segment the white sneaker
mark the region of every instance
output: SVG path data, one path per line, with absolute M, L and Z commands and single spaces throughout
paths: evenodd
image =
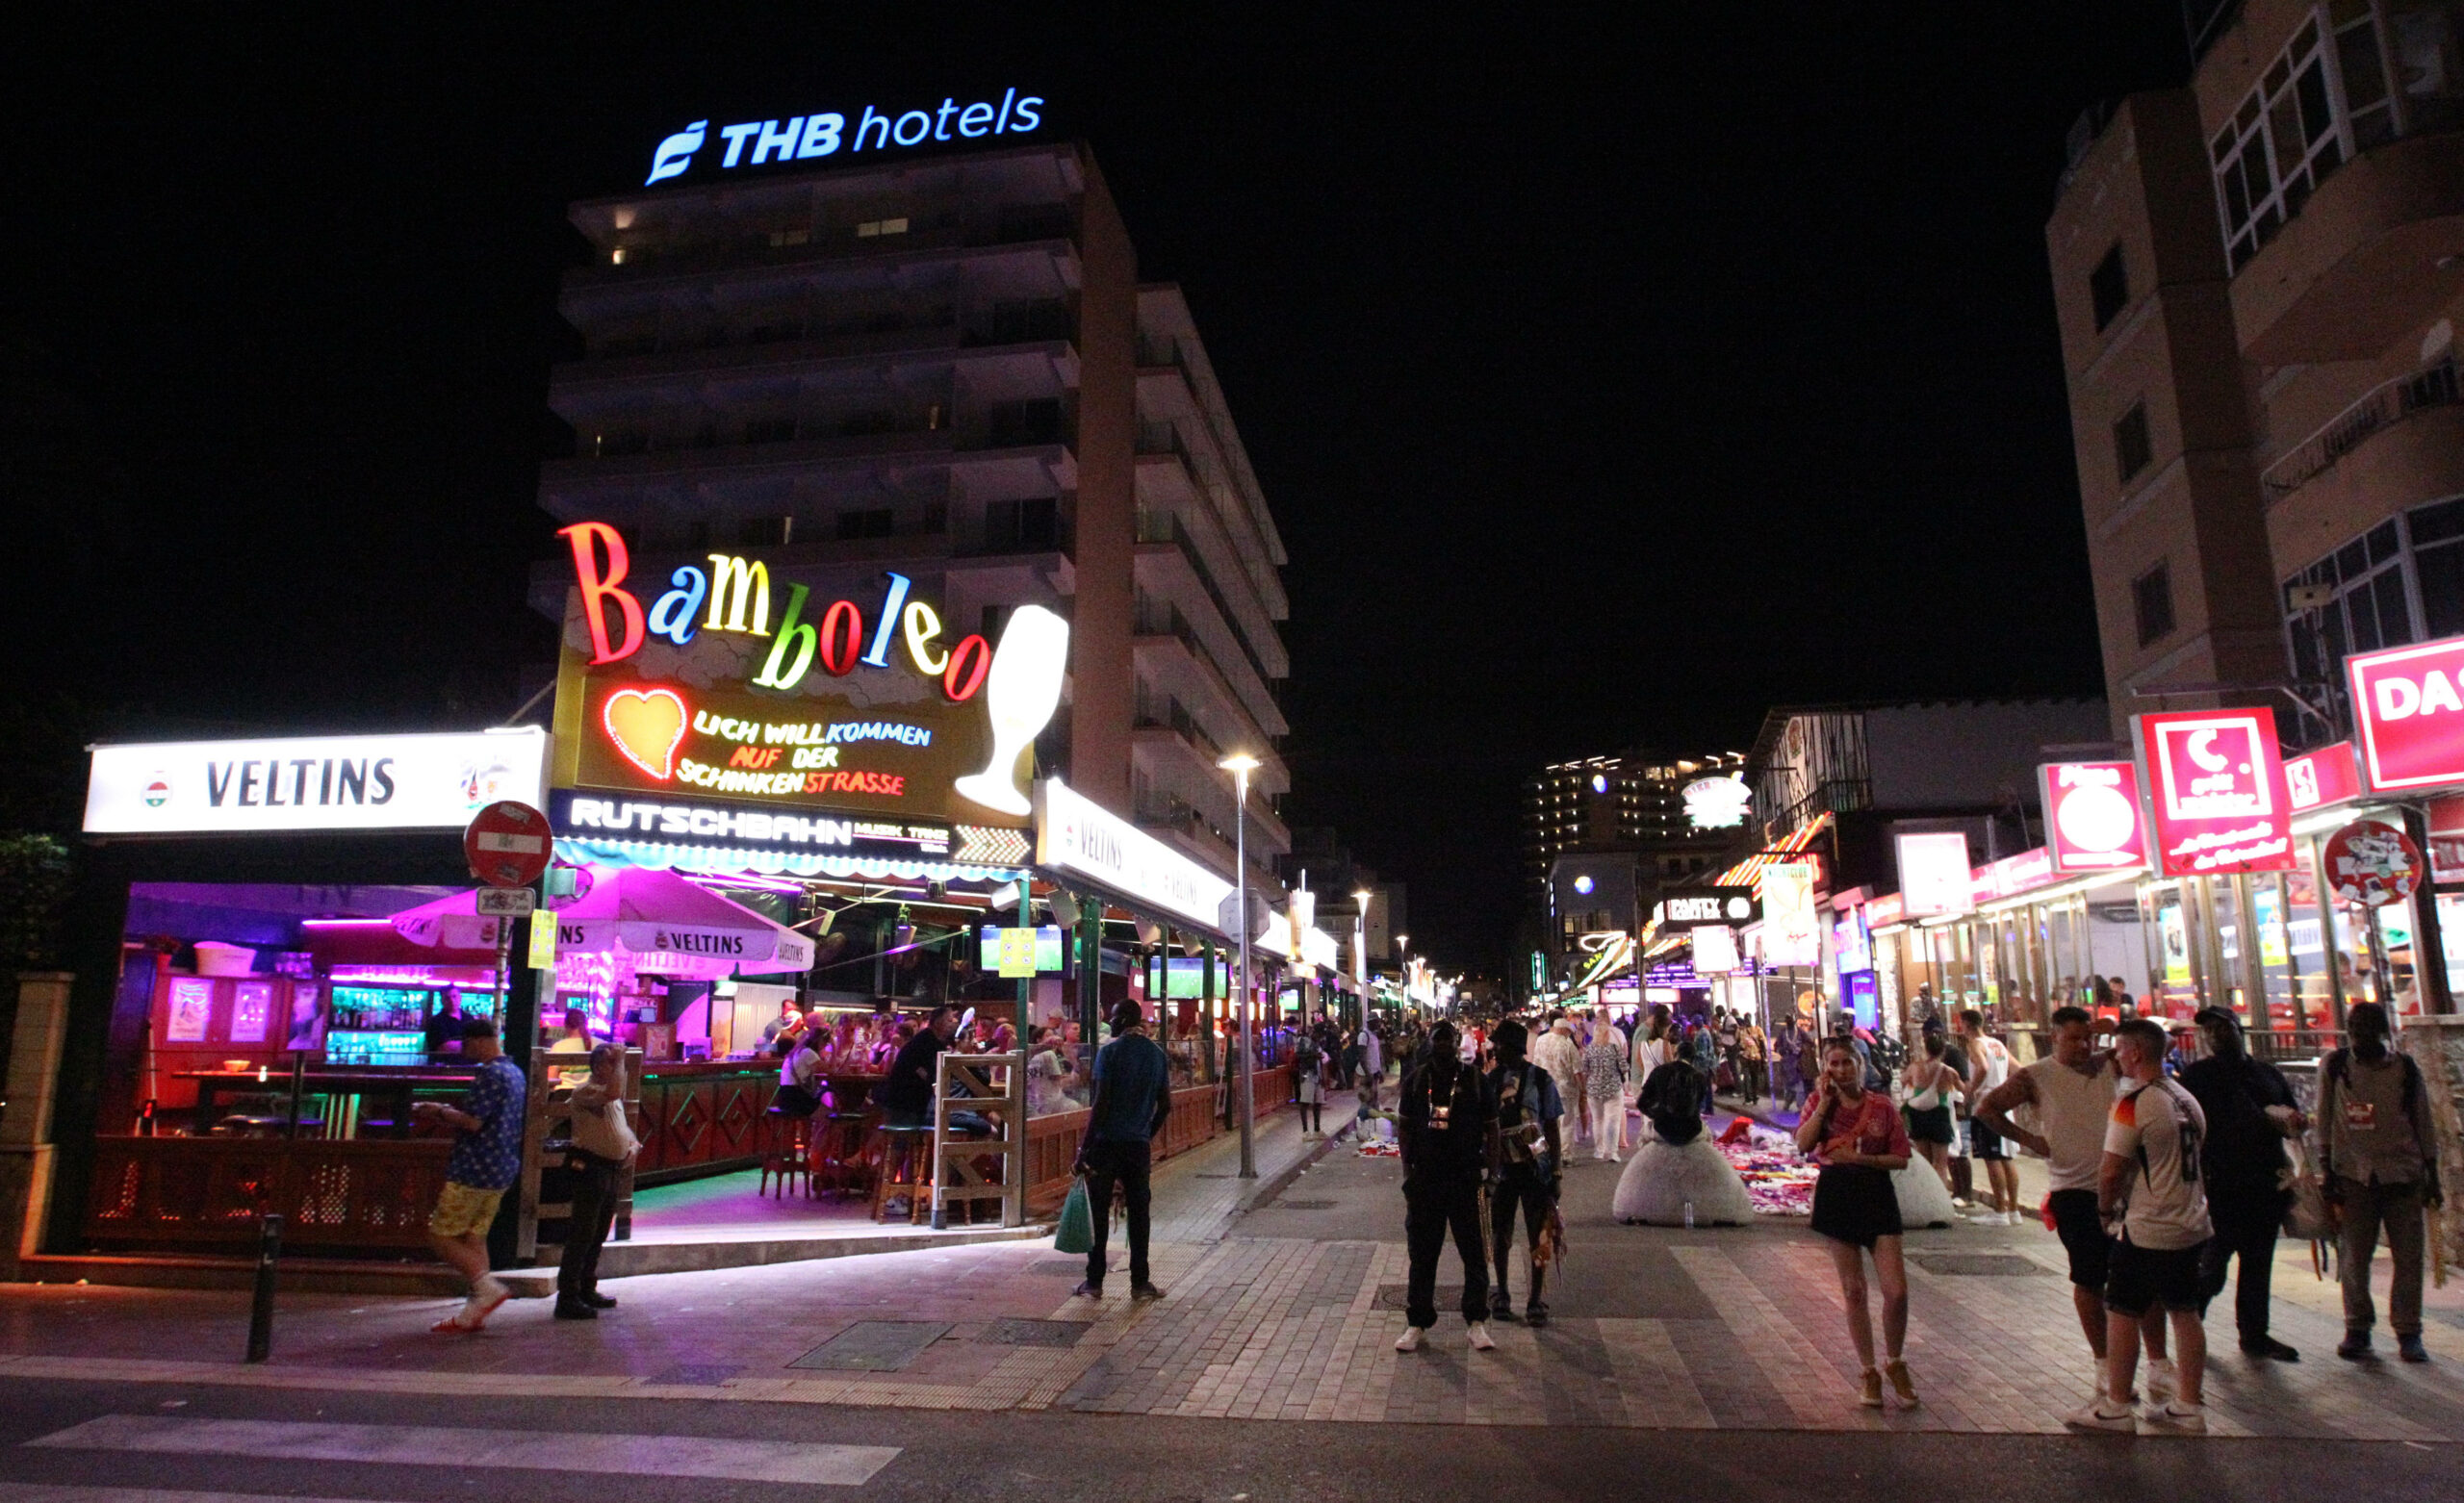
M 2169 1360 L 2152 1360 L 2147 1364 L 2145 1388 L 2152 1405 L 2160 1405 L 2174 1398 L 2178 1392 L 2178 1375 L 2174 1363 Z
M 2108 1400 L 2098 1399 L 2065 1417 L 2066 1426 L 2074 1430 L 2135 1434 L 2138 1426 L 2137 1414 L 2129 1404 L 2115 1405 Z
M 2139 1411 L 2139 1434 L 2205 1434 L 2207 1427 L 2204 1406 L 2189 1404 L 2176 1399 L 2170 1399 L 2161 1404 L 2149 1404 Z
M 509 1299 L 511 1290 L 494 1276 L 484 1275 L 473 1284 L 471 1291 L 462 1310 L 455 1318 L 462 1327 L 471 1330 L 479 1330 L 490 1315 Z
M 1486 1322 L 1482 1321 L 1470 1322 L 1468 1328 L 1469 1343 L 1472 1349 L 1478 1351 L 1489 1351 L 1495 1349 L 1496 1343 L 1489 1334 Z
M 1408 1353 L 1419 1351 L 1425 1340 L 1425 1333 L 1424 1328 L 1413 1325 L 1407 1327 L 1405 1332 L 1395 1343 L 1395 1349 L 1399 1352 Z
M 2003 1213 L 2003 1220 L 2005 1225 L 2015 1227 L 2026 1224 L 2026 1219 L 2020 1211 L 2014 1210 Z

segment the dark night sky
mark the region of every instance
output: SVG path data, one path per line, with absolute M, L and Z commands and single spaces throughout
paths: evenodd
M 2067 127 L 2085 104 L 2183 77 L 2179 11 L 2168 3 L 1584 8 L 1450 30 L 1382 6 L 1332 24 L 1307 8 L 1007 8 L 979 22 L 953 7 L 490 7 L 449 23 L 442 7 L 125 10 L 92 31 L 21 38 L 0 68 L 11 111 L 0 239 L 0 474 L 16 538 L 8 695 L 19 719 L 125 734 L 228 725 L 479 724 L 512 710 L 517 665 L 548 654 L 547 627 L 522 609 L 523 572 L 554 540 L 533 501 L 548 362 L 570 350 L 552 300 L 577 249 L 561 205 L 637 185 L 653 142 L 683 123 L 1030 88 L 1095 147 L 1151 277 L 1184 285 L 1290 548 L 1294 823 L 1336 825 L 1362 858 L 1412 885 L 1414 932 L 1447 964 L 1502 969 L 1514 918 L 1514 785 L 1540 762 L 1644 742 L 1676 751 L 1741 747 L 1775 701 L 2100 692 L 2042 235 Z

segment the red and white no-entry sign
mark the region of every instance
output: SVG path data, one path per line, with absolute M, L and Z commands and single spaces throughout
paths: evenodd
M 523 887 L 537 881 L 552 859 L 552 839 L 549 821 L 542 811 L 515 801 L 500 801 L 478 811 L 465 830 L 464 845 L 470 869 L 476 880 L 494 887 Z

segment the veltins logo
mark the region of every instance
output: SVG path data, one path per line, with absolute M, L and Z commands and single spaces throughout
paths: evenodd
M 749 121 L 723 126 L 715 133 L 727 144 L 718 166 L 721 170 L 829 157 L 845 148 L 850 152 L 1032 132 L 1040 127 L 1044 98 L 1009 89 L 997 104 L 988 100 L 962 104 L 948 96 L 935 109 L 917 109 L 891 115 L 866 104 L 851 132 L 845 113 L 829 111 L 780 119 Z M 709 138 L 706 118 L 664 139 L 656 147 L 645 187 L 684 175 Z

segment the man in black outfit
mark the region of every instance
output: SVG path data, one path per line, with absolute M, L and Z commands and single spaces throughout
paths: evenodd
M 1074 1292 L 1081 1297 L 1100 1298 L 1108 1261 L 1106 1244 L 1114 1191 L 1117 1185 L 1125 1209 L 1133 1300 L 1147 1301 L 1163 1297 L 1151 1280 L 1149 1259 L 1151 1140 L 1164 1130 L 1170 1112 L 1168 1056 L 1146 1034 L 1142 1006 L 1126 999 L 1115 1005 L 1111 1025 L 1114 1037 L 1099 1049 L 1091 1069 L 1093 1091 L 1087 1127 L 1072 1169 L 1086 1179 L 1094 1236 L 1087 1259 L 1087 1276 Z
M 934 1008 L 926 1025 L 898 1052 L 883 1089 L 885 1119 L 889 1126 L 920 1127 L 930 1122 L 937 1084 L 937 1059 L 957 1032 L 958 1010 L 946 1003 Z
M 1490 1232 L 1496 1266 L 1491 1307 L 1492 1317 L 1511 1321 L 1510 1257 L 1515 1217 L 1520 1207 L 1533 1257 L 1526 1318 L 1534 1328 L 1547 1324 L 1549 1310 L 1543 1299 L 1544 1270 L 1536 1255 L 1556 1200 L 1558 1164 L 1563 1160 L 1559 1123 L 1564 1108 L 1552 1073 L 1527 1062 L 1527 1031 L 1521 1021 L 1501 1023 L 1490 1038 L 1500 1063 L 1487 1077 L 1487 1089 L 1498 1105 L 1499 1167 L 1492 1193 Z
M 1398 1351 L 1418 1351 L 1435 1321 L 1435 1286 L 1438 1262 L 1450 1231 L 1464 1267 L 1463 1313 L 1475 1350 L 1491 1350 L 1496 1345 L 1485 1328 L 1488 1312 L 1487 1266 L 1480 1222 L 1480 1188 L 1495 1151 L 1496 1104 L 1483 1077 L 1459 1057 L 1459 1038 L 1451 1022 L 1440 1021 L 1431 1031 L 1401 1088 L 1400 1135 L 1409 1261 L 1406 1332 L 1396 1343 Z
M 2280 1179 L 2286 1166 L 2283 1140 L 2303 1127 L 2290 1083 L 2276 1066 L 2250 1057 L 2237 1015 L 2223 1007 L 2209 1007 L 2194 1015 L 2211 1052 L 2182 1070 L 2178 1083 L 2197 1100 L 2207 1124 L 2201 1153 L 2213 1236 L 2201 1252 L 2201 1301 L 2212 1301 L 2225 1286 L 2227 1261 L 2240 1259 L 2235 1307 L 2240 1347 L 2247 1357 L 2297 1362 L 2297 1350 L 2270 1335 L 2271 1279 L 2275 1241 L 2291 1197 Z

